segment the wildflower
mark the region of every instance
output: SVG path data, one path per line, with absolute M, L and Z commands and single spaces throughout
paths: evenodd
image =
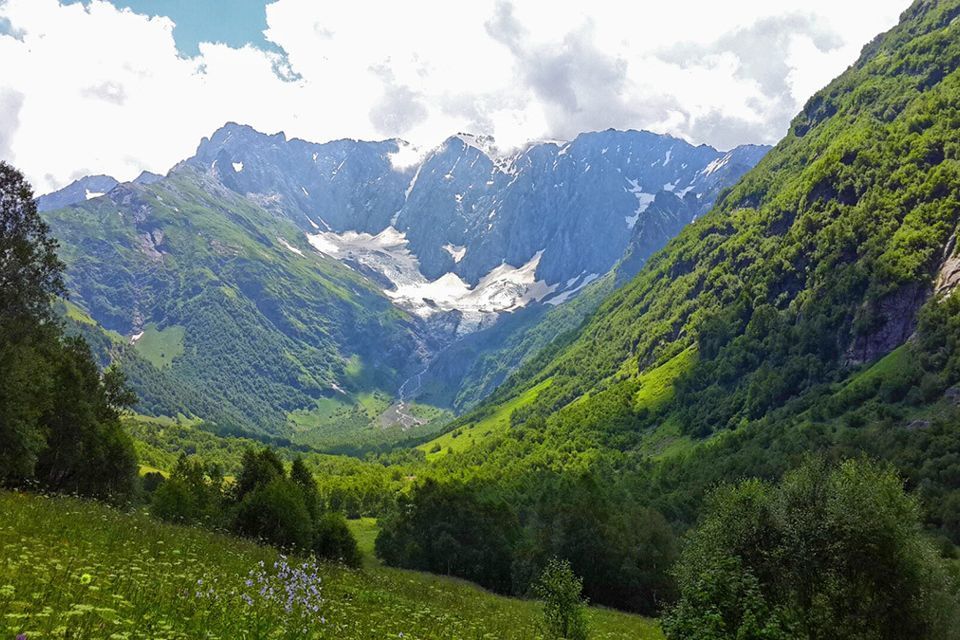
M 85 573 L 81 575 L 80 580 L 81 584 L 89 584 L 91 583 L 93 578 L 92 575 L 88 573 Z

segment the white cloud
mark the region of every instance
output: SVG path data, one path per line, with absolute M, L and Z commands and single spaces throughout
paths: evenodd
M 266 6 L 267 38 L 287 54 L 202 42 L 199 57 L 179 56 L 168 19 L 143 17 L 100 0 L 62 6 L 55 0 L 0 0 L 0 23 L 17 36 L 0 35 L 0 116 L 0 156 L 19 164 L 42 192 L 88 173 L 108 173 L 127 180 L 145 169 L 161 173 L 192 152 L 199 139 L 229 120 L 308 139 L 405 137 L 423 149 L 462 129 L 493 134 L 504 149 L 531 139 L 570 137 L 580 131 L 610 127 L 652 129 L 724 147 L 746 142 L 775 142 L 807 97 L 854 61 L 862 45 L 895 22 L 908 0 L 807 0 L 711 2 L 700 0 L 624 4 L 618 0 L 534 2 L 420 0 L 415 3 L 363 0 L 340 3 L 280 0 Z

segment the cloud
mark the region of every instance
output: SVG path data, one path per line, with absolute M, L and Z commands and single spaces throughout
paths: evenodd
M 24 96 L 16 91 L 0 89 L 0 160 L 15 160 L 13 153 L 13 138 L 19 126 L 19 114 L 23 104 Z
M 414 3 L 355 0 L 346 3 L 276 0 L 264 6 L 262 40 L 241 46 L 207 41 L 220 39 L 218 30 L 203 31 L 203 21 L 181 26 L 167 16 L 141 14 L 101 0 L 63 5 L 56 0 L 0 0 L 0 118 L 0 155 L 15 159 L 41 192 L 64 185 L 81 169 L 130 180 L 143 170 L 162 172 L 193 152 L 198 141 L 228 120 L 311 140 L 405 137 L 418 149 L 429 148 L 458 130 L 493 134 L 502 150 L 532 139 L 565 139 L 585 130 L 612 128 L 648 128 L 725 148 L 744 142 L 775 142 L 807 97 L 854 61 L 862 45 L 894 22 L 908 0 L 783 0 L 777 3 L 755 0 L 720 3 L 692 0 L 626 5 L 617 0 L 535 2 L 420 0 Z M 174 31 L 191 28 L 197 46 L 191 56 L 178 49 Z
M 421 96 L 409 87 L 397 83 L 391 69 L 381 66 L 373 70 L 381 76 L 384 82 L 383 96 L 370 110 L 370 119 L 377 131 L 388 136 L 401 137 L 428 118 L 428 110 L 421 100 Z
M 79 94 L 83 97 L 99 99 L 118 105 L 123 105 L 126 101 L 127 96 L 124 86 L 120 83 L 109 81 L 105 81 L 93 86 L 82 88 Z

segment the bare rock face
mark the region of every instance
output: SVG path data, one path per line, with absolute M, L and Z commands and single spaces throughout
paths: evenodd
M 844 363 L 848 366 L 854 366 L 870 362 L 888 353 L 908 340 L 916 328 L 917 313 L 929 294 L 929 289 L 917 282 L 903 287 L 876 303 L 873 312 L 876 318 L 876 323 L 873 329 L 855 338 L 845 354 Z
M 938 275 L 935 287 L 935 293 L 938 295 L 944 295 L 953 291 L 960 282 L 960 257 L 951 257 L 945 261 Z
M 945 391 L 943 396 L 944 400 L 955 406 L 960 406 L 960 386 L 954 386 L 949 388 Z
M 452 272 L 472 286 L 503 263 L 519 268 L 542 251 L 535 278 L 556 286 L 588 274 L 605 274 L 629 251 L 638 264 L 664 245 L 683 225 L 710 209 L 720 192 L 760 161 L 769 147 L 746 145 L 727 152 L 644 131 L 604 131 L 581 134 L 569 142 L 538 142 L 504 156 L 488 138 L 458 133 L 408 166 L 396 164 L 397 156 L 410 145 L 396 139 L 377 142 L 346 140 L 317 144 L 259 132 L 231 122 L 200 143 L 195 156 L 182 163 L 203 172 L 218 184 L 293 222 L 307 233 L 380 233 L 390 227 L 403 234 L 423 276 L 432 281 Z
M 934 291 L 935 295 L 939 296 L 946 295 L 953 291 L 960 282 L 960 256 L 954 255 L 956 236 L 952 236 L 945 249 L 943 261 L 935 282 Z

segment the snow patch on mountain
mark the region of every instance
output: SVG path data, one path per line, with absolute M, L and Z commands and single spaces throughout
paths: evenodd
M 391 226 L 376 235 L 350 231 L 340 234 L 329 231 L 306 235 L 313 248 L 331 257 L 357 263 L 381 275 L 391 286 L 384 289 L 385 294 L 399 306 L 423 318 L 428 318 L 438 313 L 456 311 L 461 313 L 460 334 L 472 331 L 491 322 L 502 312 L 515 310 L 541 300 L 555 292 L 557 285 L 550 285 L 535 276 L 543 251 L 539 251 L 525 264 L 518 266 L 503 263 L 493 269 L 473 287 L 456 274 L 449 272 L 431 281 L 422 275 L 417 258 L 410 251 L 406 235 Z M 467 248 L 448 244 L 447 249 L 456 260 L 463 258 Z
M 398 150 L 394 153 L 388 155 L 391 166 L 395 171 L 405 171 L 421 164 L 427 152 L 419 147 L 402 140 L 398 140 L 397 143 Z
M 453 259 L 455 263 L 459 263 L 463 258 L 466 253 L 467 249 L 465 246 L 459 246 L 447 243 L 447 244 L 443 245 L 444 250 L 448 252 Z
M 86 189 L 85 192 L 85 199 L 88 200 L 103 196 L 106 193 L 102 192 L 96 192 Z
M 629 229 L 633 229 L 637 223 L 641 214 L 645 212 L 655 199 L 655 194 L 648 193 L 643 191 L 637 180 L 629 179 L 627 181 L 631 188 L 625 188 L 625 190 L 634 195 L 637 199 L 638 207 L 633 215 L 624 217 L 625 221 Z
M 556 295 L 545 301 L 545 303 L 554 306 L 561 304 L 567 301 L 578 293 L 586 286 L 595 280 L 599 278 L 599 274 L 592 273 L 584 277 L 579 284 Z M 569 286 L 576 282 L 577 278 L 573 278 L 566 284 Z
M 244 167 L 243 162 L 233 162 L 232 165 L 233 170 L 238 173 L 242 172 Z
M 716 172 L 730 162 L 732 155 L 729 153 L 709 163 L 702 171 L 702 176 L 708 176 Z
M 300 256 L 304 255 L 301 249 L 291 246 L 288 242 L 281 238 L 277 238 L 280 244 L 288 250 Z

